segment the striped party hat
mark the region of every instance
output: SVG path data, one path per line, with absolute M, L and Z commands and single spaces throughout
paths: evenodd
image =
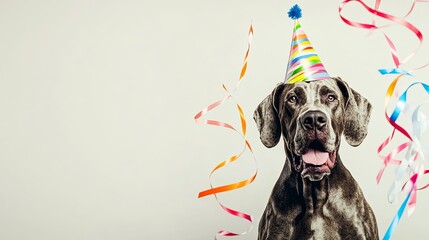
M 298 5 L 294 5 L 289 11 L 288 14 L 290 18 L 295 20 L 295 22 L 288 65 L 286 73 L 285 82 L 291 84 L 296 82 L 307 81 L 319 80 L 329 78 L 329 76 L 325 68 L 315 50 L 312 46 L 306 34 L 302 29 L 300 24 L 298 20 L 301 16 L 301 10 Z

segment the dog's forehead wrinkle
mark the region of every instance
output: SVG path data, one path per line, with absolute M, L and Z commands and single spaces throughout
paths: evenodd
M 330 79 L 325 79 L 327 80 L 323 80 L 311 82 L 307 85 L 308 87 L 308 92 L 307 96 L 308 102 L 313 103 L 317 105 L 322 105 L 321 98 L 321 96 L 325 95 L 330 92 L 334 92 L 338 95 L 339 90 L 335 83 Z
M 283 94 L 284 100 L 285 102 L 291 94 L 292 95 L 296 94 L 297 95 L 301 98 L 305 97 L 307 95 L 308 89 L 307 91 L 307 86 L 299 83 L 298 83 L 291 85 L 291 87 L 285 90 Z
M 330 79 L 326 79 L 328 80 L 324 80 L 324 83 L 319 83 L 320 87 L 320 92 L 324 92 L 331 91 L 338 93 L 340 92 L 340 90 L 338 86 L 334 81 Z

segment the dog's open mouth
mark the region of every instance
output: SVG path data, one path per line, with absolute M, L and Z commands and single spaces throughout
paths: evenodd
M 301 156 L 301 160 L 300 164 L 302 164 L 302 170 L 301 174 L 302 178 L 308 178 L 312 181 L 318 181 L 322 180 L 324 176 L 330 175 L 332 169 L 335 163 L 336 153 L 335 151 L 331 152 L 326 151 L 323 144 L 317 140 L 313 140 L 308 146 Z

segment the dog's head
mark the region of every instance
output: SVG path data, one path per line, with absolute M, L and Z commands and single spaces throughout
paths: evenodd
M 347 83 L 338 78 L 332 78 L 324 80 L 291 84 L 279 84 L 268 97 L 261 102 L 255 111 L 254 116 L 260 135 L 261 142 L 268 148 L 274 147 L 279 141 L 281 135 L 283 135 L 287 154 L 295 171 L 300 172 L 303 178 L 308 178 L 312 181 L 320 181 L 324 176 L 329 175 L 334 167 L 342 133 L 350 145 L 358 147 L 367 135 L 367 129 L 371 111 L 371 104 L 358 93 L 349 87 Z

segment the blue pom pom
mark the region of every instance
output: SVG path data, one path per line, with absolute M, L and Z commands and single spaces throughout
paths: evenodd
M 291 19 L 296 20 L 300 18 L 301 18 L 302 14 L 301 8 L 296 4 L 289 10 L 288 15 Z

